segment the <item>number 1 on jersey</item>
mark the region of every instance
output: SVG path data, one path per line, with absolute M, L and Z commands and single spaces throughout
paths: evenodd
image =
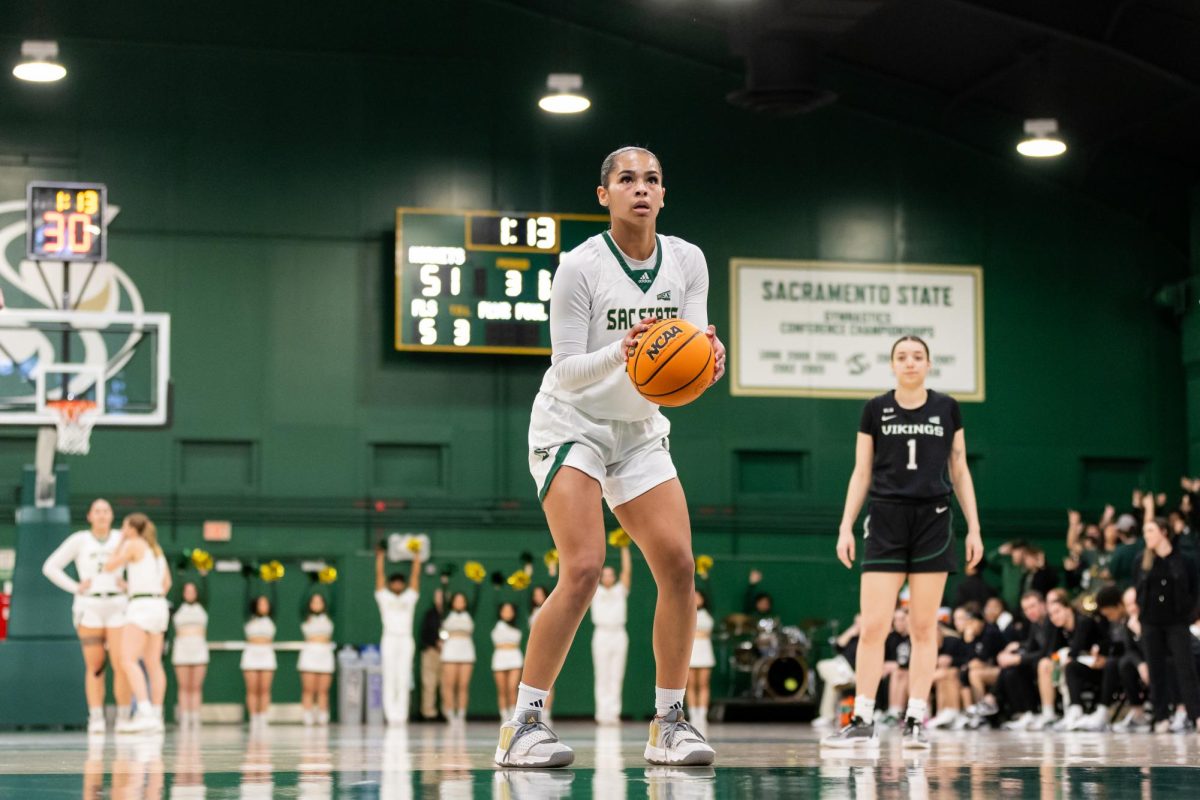
M 914 471 L 918 469 L 916 458 L 917 440 L 915 439 L 909 439 L 907 442 L 909 453 L 909 460 L 906 469 Z

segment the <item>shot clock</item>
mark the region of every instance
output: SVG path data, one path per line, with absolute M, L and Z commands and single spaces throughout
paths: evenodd
M 608 216 L 553 213 L 528 213 L 401 208 L 396 212 L 396 247 L 395 258 L 396 306 L 395 349 L 404 351 L 463 352 L 544 355 L 550 352 L 549 317 L 550 290 L 560 255 L 608 227 Z
M 97 262 L 106 261 L 106 230 L 105 217 L 107 194 L 105 184 L 87 183 L 32 182 L 27 185 L 27 258 L 36 261 L 66 261 Z

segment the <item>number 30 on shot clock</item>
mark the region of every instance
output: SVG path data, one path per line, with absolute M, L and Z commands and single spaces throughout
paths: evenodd
M 98 262 L 106 260 L 106 212 L 107 192 L 105 184 L 91 183 L 32 182 L 27 185 L 27 258 L 36 261 L 69 261 Z

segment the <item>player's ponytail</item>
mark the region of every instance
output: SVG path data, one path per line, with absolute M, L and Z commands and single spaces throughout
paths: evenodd
M 156 527 L 152 521 L 144 514 L 136 511 L 125 518 L 124 523 L 134 529 L 141 538 L 146 541 L 155 555 L 161 555 L 162 551 L 157 541 L 157 534 Z

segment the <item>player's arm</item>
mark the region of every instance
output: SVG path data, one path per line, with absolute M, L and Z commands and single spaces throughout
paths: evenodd
M 48 556 L 43 565 L 42 571 L 45 577 L 61 589 L 73 595 L 81 591 L 80 584 L 66 573 L 65 568 L 77 558 L 80 540 L 72 534 L 65 541 Z
M 132 555 L 132 549 L 135 545 L 135 539 L 125 539 L 105 564 L 103 568 L 105 572 L 113 572 L 122 569 L 129 561 L 133 560 Z
M 855 541 L 853 526 L 862 508 L 870 488 L 874 455 L 874 442 L 871 435 L 860 431 L 857 435 L 855 455 L 855 466 L 849 481 L 837 545 L 837 554 L 840 561 L 848 568 L 852 568 L 855 557 Z
M 692 246 L 685 261 L 688 272 L 688 279 L 684 301 L 681 311 L 681 317 L 705 332 L 714 351 L 715 365 L 714 375 L 710 386 L 722 378 L 725 372 L 726 348 L 717 335 L 715 325 L 709 324 L 707 309 L 709 278 L 706 260 L 699 247 Z
M 577 391 L 597 382 L 624 365 L 628 352 L 630 336 L 635 337 L 649 328 L 645 320 L 628 333 L 624 341 L 616 341 L 593 352 L 587 351 L 592 309 L 592 293 L 581 265 L 574 259 L 565 256 L 556 271 L 552 285 L 550 306 L 551 364 L 559 384 L 568 391 Z
M 409 587 L 415 592 L 419 593 L 420 589 L 421 567 L 421 561 L 419 552 L 414 554 L 410 572 Z
M 966 559 L 971 566 L 976 566 L 983 556 L 983 550 L 976 498 L 973 482 L 968 465 L 964 431 L 960 428 L 955 432 L 949 462 L 949 471 L 954 491 L 968 524 L 968 534 L 966 544 Z
M 168 595 L 173 584 L 172 576 L 170 567 L 165 558 L 160 555 L 159 558 L 163 576 L 162 585 L 162 591 L 163 595 Z
M 624 587 L 627 595 L 631 591 L 632 572 L 632 561 L 630 551 L 630 547 L 627 546 L 620 549 L 621 569 L 619 580 Z
M 386 588 L 385 566 L 385 546 L 382 540 L 376 550 L 375 567 L 375 591 L 378 592 Z

